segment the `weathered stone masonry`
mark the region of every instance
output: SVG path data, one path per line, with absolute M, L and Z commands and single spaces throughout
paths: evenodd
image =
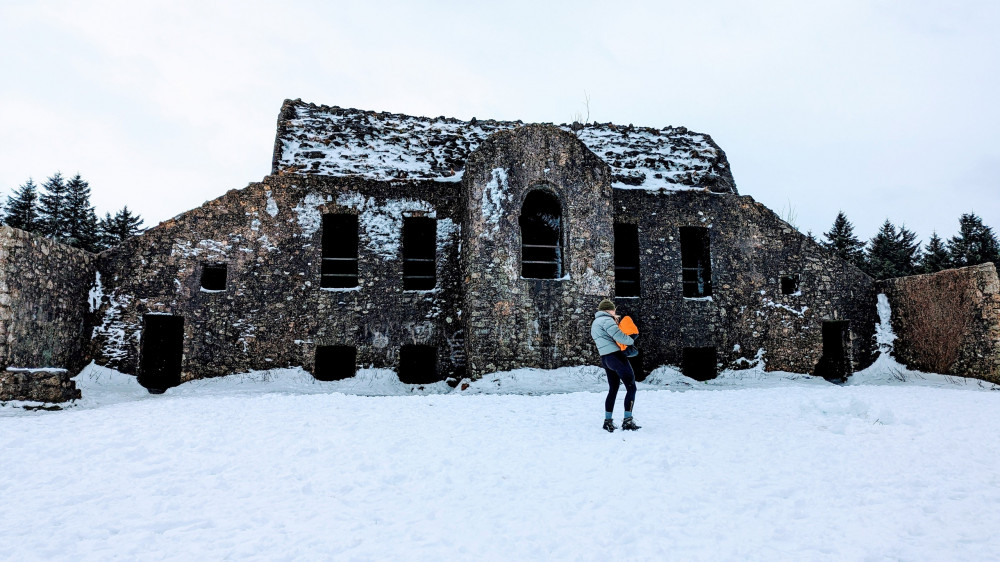
M 1000 283 L 995 264 L 986 264 L 929 274 L 887 280 L 881 283 L 891 305 L 893 327 L 896 334 L 895 353 L 899 361 L 919 370 L 978 378 L 1000 384 Z
M 645 366 L 682 365 L 684 348 L 717 348 L 719 367 L 739 368 L 748 365 L 762 349 L 768 370 L 814 373 L 823 353 L 823 322 L 849 321 L 850 346 L 846 350 L 851 369 L 863 368 L 873 361 L 873 334 L 877 321 L 875 284 L 866 274 L 842 260 L 831 257 L 827 251 L 748 196 L 700 191 L 661 192 L 641 190 L 614 190 L 615 222 L 637 224 L 640 241 L 640 297 L 618 299 L 618 304 L 637 316 L 641 334 L 639 342 Z M 680 227 L 705 227 L 709 233 L 714 291 L 708 298 L 683 298 Z M 790 294 L 782 294 L 781 280 L 783 276 L 795 277 L 799 287 Z
M 640 283 L 639 297 L 618 299 L 639 321 L 644 365 L 682 364 L 689 349 L 713 349 L 710 369 L 747 366 L 763 352 L 769 368 L 817 373 L 824 351 L 823 322 L 847 321 L 844 374 L 871 361 L 875 315 L 873 282 L 856 269 L 831 256 L 752 199 L 737 195 L 724 153 L 708 137 L 679 128 L 654 129 L 605 125 L 567 127 L 486 121 L 431 120 L 286 102 L 280 114 L 273 175 L 164 223 L 100 257 L 102 299 L 93 340 L 97 361 L 128 373 L 142 374 L 143 327 L 168 314 L 183 331 L 179 380 L 281 366 L 317 367 L 319 346 L 340 346 L 335 353 L 356 353 L 356 365 L 401 369 L 405 346 L 425 346 L 433 357 L 420 356 L 433 372 L 429 380 L 454 379 L 524 366 L 549 368 L 598 362 L 588 334 L 596 301 L 615 292 L 614 224 L 637 225 Z M 540 193 L 555 202 L 558 278 L 540 279 L 523 275 L 521 217 L 532 195 Z M 321 289 L 323 215 L 358 215 L 357 287 Z M 405 217 L 433 217 L 437 230 L 436 283 L 433 290 L 403 290 L 401 232 Z M 714 291 L 708 298 L 684 298 L 679 231 L 688 227 L 705 228 Z M 225 276 L 224 291 L 202 288 L 202 274 L 208 269 Z M 796 292 L 782 294 L 782 277 L 795 278 Z
M 144 316 L 153 312 L 184 317 L 183 380 L 250 370 L 302 365 L 311 371 L 316 345 L 356 346 L 358 364 L 394 368 L 401 343 L 427 344 L 437 348 L 441 376 L 460 376 L 465 365 L 458 319 L 459 290 L 457 198 L 454 193 L 442 192 L 429 182 L 406 184 L 405 189 L 388 182 L 372 182 L 358 179 L 284 176 L 274 177 L 227 195 L 163 224 L 101 256 L 103 295 L 94 344 L 98 361 L 127 373 L 138 373 Z M 326 213 L 359 214 L 359 287 L 346 289 L 320 288 L 322 215 Z M 403 291 L 399 253 L 401 224 L 403 216 L 424 216 L 437 219 L 437 287 L 431 291 Z M 227 265 L 226 290 L 211 293 L 200 288 L 201 270 L 207 264 Z
M 70 388 L 67 396 L 73 396 L 76 390 L 68 379 L 51 382 L 60 374 L 33 370 L 40 368 L 61 368 L 75 373 L 87 362 L 89 331 L 88 289 L 94 278 L 94 255 L 8 226 L 0 226 L 0 372 L 0 399 L 16 399 L 50 401 L 59 393 L 51 393 L 48 387 Z
M 724 152 L 709 137 L 675 126 L 658 129 L 608 124 L 530 125 L 514 122 L 418 118 L 285 101 L 279 116 L 272 175 L 170 220 L 97 256 L 4 226 L 0 236 L 0 399 L 67 400 L 80 396 L 69 377 L 89 360 L 135 375 L 153 392 L 193 379 L 272 367 L 301 366 L 323 379 L 351 376 L 357 367 L 390 367 L 408 382 L 451 381 L 524 366 L 549 368 L 598 362 L 588 331 L 597 300 L 609 295 L 640 324 L 640 355 L 632 361 L 641 372 L 663 364 L 678 365 L 693 378 L 712 377 L 719 369 L 748 367 L 763 357 L 767 368 L 840 378 L 872 362 L 879 286 L 892 304 L 898 358 L 912 367 L 997 381 L 1000 373 L 1000 284 L 992 264 L 876 283 L 856 268 L 835 257 L 748 196 L 739 196 Z

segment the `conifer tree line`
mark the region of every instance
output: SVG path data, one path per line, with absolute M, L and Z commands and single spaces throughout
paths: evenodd
M 981 218 L 974 213 L 967 213 L 960 216 L 958 234 L 945 241 L 934 232 L 926 245 L 922 247 L 915 233 L 901 225 L 897 228 L 888 218 L 873 238 L 864 243 L 854 235 L 853 226 L 841 210 L 837 216 L 830 230 L 823 234 L 824 239 L 820 244 L 842 258 L 854 264 L 877 280 L 916 274 L 931 273 L 951 268 L 970 266 L 992 261 L 1000 266 L 1000 243 L 991 227 L 984 224 Z
M 0 202 L 0 223 L 27 231 L 36 233 L 91 252 L 98 252 L 121 243 L 127 238 L 142 232 L 143 219 L 129 210 L 127 205 L 113 215 L 106 213 L 104 217 L 99 219 L 90 201 L 91 190 L 88 182 L 78 174 L 67 180 L 57 171 L 39 187 L 30 178 L 7 197 L 6 203 Z

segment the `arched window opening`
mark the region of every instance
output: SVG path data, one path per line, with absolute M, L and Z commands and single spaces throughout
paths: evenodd
M 528 194 L 523 204 L 519 221 L 521 232 L 521 250 L 522 278 L 557 279 L 562 277 L 562 230 L 561 207 L 558 199 L 547 191 L 535 190 Z

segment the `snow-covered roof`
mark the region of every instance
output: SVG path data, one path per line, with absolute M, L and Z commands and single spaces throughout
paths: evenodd
M 279 116 L 272 171 L 335 176 L 355 175 L 376 180 L 417 180 L 460 181 L 469 154 L 492 133 L 524 125 L 522 121 L 464 120 L 442 117 L 430 118 L 317 105 L 296 100 L 285 100 Z M 736 193 L 736 187 L 724 151 L 706 134 L 692 132 L 683 127 L 656 128 L 589 123 L 558 126 L 574 133 L 586 146 L 611 166 L 613 187 L 625 189 L 708 189 L 715 192 Z

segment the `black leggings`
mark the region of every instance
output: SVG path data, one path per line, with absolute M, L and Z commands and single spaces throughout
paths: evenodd
M 625 411 L 632 411 L 636 393 L 636 385 L 634 371 L 624 354 L 620 351 L 601 356 L 602 364 L 607 374 L 609 389 L 605 404 L 605 412 L 613 412 L 614 406 L 620 383 L 624 383 L 627 391 L 624 405 Z

